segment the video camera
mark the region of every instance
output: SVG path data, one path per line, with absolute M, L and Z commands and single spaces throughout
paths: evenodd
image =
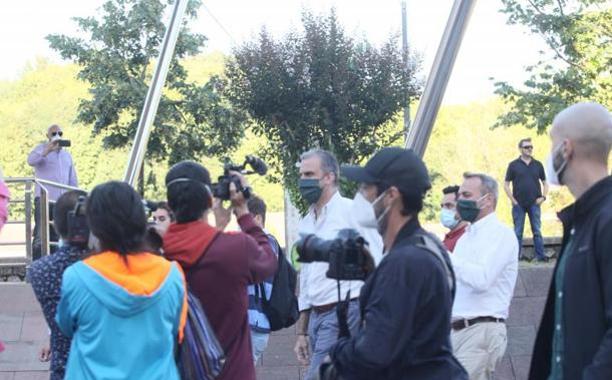
M 267 173 L 267 165 L 259 158 L 251 155 L 247 155 L 243 164 L 241 165 L 237 165 L 230 162 L 224 165 L 224 174 L 218 178 L 218 182 L 212 185 L 213 197 L 225 200 L 230 200 L 230 183 L 234 183 L 236 187 L 237 191 L 241 191 L 246 199 L 250 198 L 251 194 L 250 188 L 243 187 L 238 177 L 229 173 L 233 171 L 239 172 L 245 175 L 258 174 L 262 176 Z M 252 171 L 245 171 L 247 165 L 251 167 Z
M 88 246 L 90 231 L 87 221 L 85 210 L 86 196 L 79 196 L 78 200 L 75 206 L 74 210 L 68 212 L 67 222 L 68 230 L 68 242 L 72 245 L 82 248 L 87 248 Z
M 329 268 L 326 274 L 328 278 L 340 280 L 365 280 L 367 273 L 365 272 L 366 260 L 366 256 L 364 252 L 366 243 L 364 238 L 360 236 L 358 232 L 352 229 L 343 229 L 338 234 L 336 238 L 332 240 L 324 240 L 317 237 L 313 234 L 305 236 L 296 243 L 296 247 L 298 255 L 298 261 L 303 263 L 318 262 L 329 262 Z

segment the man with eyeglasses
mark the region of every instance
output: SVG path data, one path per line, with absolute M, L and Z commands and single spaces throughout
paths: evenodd
M 521 250 L 525 219 L 526 213 L 529 217 L 532 232 L 535 250 L 535 257 L 537 261 L 545 262 L 549 260 L 544 254 L 544 246 L 541 231 L 541 204 L 546 200 L 546 196 L 548 192 L 548 186 L 543 165 L 538 161 L 533 158 L 533 145 L 530 137 L 519 141 L 520 157 L 510 163 L 506 172 L 504 189 L 512 204 L 512 211 L 515 233 L 517 237 L 519 245 L 519 258 L 524 259 Z M 512 184 L 512 190 L 509 188 Z
M 53 124 L 47 128 L 47 142 L 37 145 L 28 156 L 28 164 L 34 168 L 36 178 L 55 182 L 61 184 L 78 187 L 78 181 L 72 157 L 69 152 L 61 148 L 60 143 L 63 133 L 59 125 Z M 35 226 L 33 234 L 33 261 L 41 257 L 41 247 L 39 226 L 40 210 L 40 185 L 36 184 L 34 209 L 35 219 Z M 48 185 L 44 187 L 48 190 L 48 200 L 54 202 L 67 190 Z M 50 240 L 56 241 L 57 237 L 52 229 L 50 229 Z M 53 207 L 49 207 L 49 219 L 53 220 Z

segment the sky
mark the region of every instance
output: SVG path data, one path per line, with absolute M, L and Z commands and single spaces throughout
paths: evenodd
M 335 7 L 340 21 L 349 34 L 357 34 L 376 44 L 384 41 L 391 35 L 401 33 L 401 0 L 262 0 L 258 1 L 236 0 L 204 0 L 197 20 L 191 22 L 192 30 L 206 35 L 209 39 L 203 52 L 221 51 L 229 54 L 233 46 L 254 38 L 263 25 L 274 35 L 280 37 L 292 28 L 299 28 L 301 10 L 310 9 L 316 13 L 327 13 L 331 7 Z M 449 82 L 444 100 L 444 104 L 460 104 L 488 99 L 493 95 L 494 86 L 491 77 L 520 85 L 525 78 L 524 67 L 537 61 L 539 50 L 547 50 L 540 37 L 528 33 L 525 27 L 507 25 L 505 16 L 499 12 L 501 0 L 479 0 L 476 4 Z M 49 48 L 44 36 L 57 33 L 78 36 L 72 17 L 94 15 L 104 0 L 20 0 L 0 4 L 0 34 L 3 57 L 0 61 L 0 80 L 16 80 L 27 65 L 38 57 L 45 57 L 61 63 L 60 57 Z M 427 77 L 454 0 L 407 0 L 409 45 L 423 58 L 421 77 Z

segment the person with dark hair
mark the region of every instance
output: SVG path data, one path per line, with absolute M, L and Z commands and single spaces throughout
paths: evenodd
M 468 372 L 471 380 L 493 380 L 497 364 L 501 361 L 507 346 L 507 331 L 505 323 L 508 317 L 518 273 L 518 244 L 514 232 L 497 218 L 496 210 L 499 194 L 497 181 L 489 175 L 478 173 L 465 173 L 463 182 L 460 188 L 457 210 L 462 220 L 471 223 L 456 245 L 451 257 L 457 280 L 457 289 L 455 301 L 453 306 L 451 338 L 455 355 Z
M 87 193 L 80 191 L 68 191 L 58 198 L 55 208 L 55 214 L 54 227 L 58 236 L 60 236 L 59 249 L 53 254 L 42 258 L 33 262 L 28 271 L 28 280 L 41 307 L 50 332 L 50 350 L 43 349 L 40 356 L 41 361 L 51 360 L 50 367 L 50 380 L 64 380 L 66 365 L 71 343 L 71 339 L 62 333 L 55 321 L 55 317 L 60 296 L 62 277 L 65 270 L 88 253 L 86 247 L 74 244 L 69 240 L 69 213 L 74 210 L 80 197 L 85 197 Z
M 536 261 L 549 261 L 544 252 L 544 245 L 541 230 L 541 205 L 546 199 L 548 188 L 544 167 L 539 161 L 533 158 L 533 151 L 534 147 L 530 138 L 526 138 L 519 141 L 520 156 L 508 165 L 505 178 L 504 189 L 512 204 L 512 214 L 515 232 L 519 246 L 519 257 L 523 259 L 521 252 L 525 220 L 527 214 L 532 230 Z
M 247 285 L 260 283 L 275 273 L 277 261 L 267 235 L 255 222 L 249 211 L 243 192 L 237 191 L 234 182 L 230 186 L 230 196 L 231 208 L 242 231 L 238 233 L 226 233 L 222 232 L 230 218 L 230 211 L 224 208 L 219 199 L 213 199 L 210 176 L 207 169 L 195 162 L 184 161 L 172 166 L 165 178 L 169 206 L 175 213 L 176 223 L 171 224 L 164 238 L 164 251 L 167 258 L 178 261 L 184 269 L 190 290 L 200 301 L 215 333 L 227 357 L 223 370 L 217 380 L 255 380 L 255 370 L 251 348 L 250 331 L 247 313 L 248 308 Z M 214 213 L 218 229 L 208 224 L 207 216 L 211 209 Z M 244 188 L 248 187 L 246 180 L 240 173 L 233 172 Z
M 175 222 L 174 214 L 169 206 L 166 202 L 158 202 L 156 210 L 152 212 L 152 216 L 155 230 L 160 237 L 163 237 L 171 223 Z
M 124 182 L 108 182 L 95 187 L 89 196 L 86 205 L 86 216 L 91 232 L 98 240 L 102 251 L 72 265 L 64 272 L 60 300 L 57 310 L 56 320 L 61 331 L 72 340 L 65 378 L 89 380 L 106 378 L 132 380 L 180 380 L 174 356 L 175 347 L 182 339 L 187 314 L 186 291 L 183 275 L 179 265 L 154 254 L 144 251 L 147 219 L 141 198 L 135 190 Z
M 383 237 L 386 252 L 378 267 L 370 273 L 362 290 L 359 302 L 361 314 L 360 330 L 350 336 L 344 332 L 330 351 L 331 363 L 323 365 L 320 370 L 321 379 L 338 378 L 356 380 L 394 380 L 401 379 L 438 380 L 468 380 L 467 375 L 461 365 L 453 356 L 449 337 L 451 311 L 454 289 L 454 278 L 447 251 L 439 240 L 420 226 L 419 217 L 425 195 L 431 187 L 427 167 L 412 151 L 400 148 L 383 148 L 372 157 L 364 167 L 352 166 L 342 166 L 342 173 L 346 178 L 360 183 L 359 190 L 370 204 L 372 217 Z
M 448 186 L 443 189 L 443 197 L 441 207 L 440 221 L 443 226 L 449 229 L 449 231 L 445 236 L 443 242 L 446 248 L 452 253 L 458 240 L 464 233 L 468 224 L 468 223 L 462 220 L 457 213 L 456 208 L 459 186 Z
M 309 210 L 299 222 L 298 231 L 300 235 L 313 234 L 319 238 L 326 240 L 335 239 L 340 231 L 346 229 L 355 229 L 367 241 L 374 260 L 378 262 L 382 249 L 382 240 L 371 221 L 371 214 L 365 206 L 369 203 L 357 193 L 354 200 L 343 197 L 339 191 L 339 167 L 336 157 L 330 152 L 320 149 L 311 149 L 301 155 L 299 169 L 300 174 L 299 189 L 303 199 L 310 205 Z M 317 369 L 337 340 L 339 328 L 334 311 L 338 309 L 338 299 L 337 282 L 328 278 L 326 274 L 330 264 L 323 262 L 302 263 L 300 268 L 298 304 L 300 313 L 297 323 L 297 338 L 294 350 L 300 364 L 309 366 L 305 376 L 305 380 L 313 380 L 316 376 Z M 349 328 L 356 332 L 359 320 L 358 299 L 363 281 L 341 281 L 340 285 L 343 291 L 349 291 L 352 299 L 349 303 L 348 314 Z M 364 221 L 362 225 L 356 224 L 359 220 Z
M 251 337 L 254 363 L 256 363 L 267 347 L 270 333 L 270 323 L 263 310 L 263 296 L 269 298 L 272 293 L 274 276 L 270 276 L 261 285 L 249 285 L 248 289 L 249 305 L 248 313 L 251 332 Z M 263 199 L 257 196 L 251 196 L 247 203 L 249 211 L 253 216 L 255 223 L 265 231 L 266 213 L 267 206 Z M 272 234 L 267 233 L 268 238 L 276 256 L 277 256 L 281 248 L 276 238 Z

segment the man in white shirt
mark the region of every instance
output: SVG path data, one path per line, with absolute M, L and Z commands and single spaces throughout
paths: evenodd
M 376 261 L 380 260 L 382 248 L 382 239 L 378 233 L 372 234 L 365 231 L 357 225 L 353 217 L 353 200 L 341 196 L 338 190 L 339 166 L 335 157 L 329 152 L 315 148 L 300 156 L 300 194 L 312 206 L 300 222 L 298 227 L 300 235 L 314 234 L 318 237 L 325 240 L 335 239 L 341 229 L 352 228 L 358 230 L 370 244 L 370 250 Z M 338 298 L 337 282 L 326 277 L 329 264 L 322 262 L 314 262 L 301 264 L 298 303 L 299 303 L 300 317 L 297 323 L 297 339 L 295 350 L 298 359 L 302 365 L 309 365 L 305 380 L 316 379 L 318 368 L 328 354 L 332 346 L 337 342 L 339 329 L 336 313 Z M 351 298 L 348 311 L 348 323 L 350 331 L 355 334 L 359 321 L 358 299 L 363 282 L 359 281 L 341 281 L 341 290 L 343 299 L 349 290 Z
M 498 183 L 489 175 L 466 173 L 459 191 L 457 210 L 462 219 L 471 223 L 464 235 L 460 238 L 451 257 L 456 276 L 457 286 L 452 315 L 452 329 L 451 338 L 455 355 L 466 369 L 471 380 L 492 380 L 495 367 L 504 354 L 507 344 L 507 332 L 505 324 L 516 281 L 518 269 L 518 243 L 512 230 L 500 222 L 495 213 L 498 196 Z

